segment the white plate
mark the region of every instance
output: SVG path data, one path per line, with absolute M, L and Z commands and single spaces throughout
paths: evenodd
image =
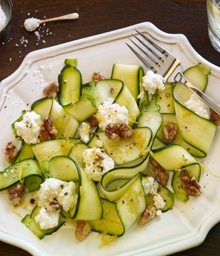
M 73 255 L 92 255 L 96 256 L 129 255 L 166 255 L 196 246 L 203 242 L 208 232 L 220 219 L 220 162 L 216 145 L 220 144 L 219 128 L 209 157 L 205 160 L 207 170 L 201 177 L 202 194 L 200 198 L 192 199 L 187 204 L 177 203 L 174 209 L 164 214 L 161 220 L 154 220 L 143 227 L 135 225 L 121 238 L 107 246 L 99 247 L 100 237 L 97 233 L 91 234 L 84 242 L 77 242 L 74 236 L 74 228 L 67 226 L 63 227 L 57 232 L 41 240 L 37 238 L 20 222 L 21 216 L 13 212 L 7 200 L 6 192 L 0 192 L 0 207 L 1 211 L 0 224 L 0 239 L 6 242 L 24 249 L 34 255 L 48 256 Z M 89 81 L 94 70 L 100 70 L 105 77 L 109 77 L 113 63 L 140 63 L 125 44 L 135 29 L 149 33 L 155 39 L 172 52 L 180 59 L 183 65 L 183 69 L 201 62 L 212 69 L 208 86 L 207 93 L 219 102 L 220 89 L 219 85 L 220 77 L 220 69 L 208 62 L 195 52 L 187 40 L 183 35 L 175 35 L 164 33 L 150 23 L 146 22 L 115 31 L 79 40 L 49 48 L 33 52 L 27 55 L 22 64 L 15 73 L 1 82 L 0 91 L 0 125 L 1 137 L 0 144 L 2 152 L 7 142 L 13 138 L 10 125 L 20 114 L 23 109 L 28 109 L 31 103 L 42 96 L 42 88 L 47 84 L 57 80 L 57 76 L 63 66 L 65 58 L 78 58 L 78 67 L 85 82 Z M 7 164 L 2 153 L 0 157 L 0 168 L 3 169 Z

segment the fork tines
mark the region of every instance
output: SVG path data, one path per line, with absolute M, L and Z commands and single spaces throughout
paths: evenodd
M 139 34 L 137 35 L 133 34 L 133 36 L 136 40 L 129 39 L 135 47 L 133 47 L 130 45 L 126 43 L 127 45 L 138 58 L 145 64 L 147 68 L 151 69 L 153 72 L 157 73 L 159 69 L 160 69 L 168 55 L 168 54 L 165 50 L 142 33 L 137 30 L 135 31 Z
M 165 49 L 164 49 L 159 45 L 157 44 L 149 38 L 139 31 L 137 30 L 135 31 L 143 38 L 151 44 L 149 45 L 153 45 L 155 49 L 156 49 L 162 54 L 167 57 L 168 55 L 168 54 Z

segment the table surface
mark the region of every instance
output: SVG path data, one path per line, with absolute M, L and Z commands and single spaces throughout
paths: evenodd
M 87 1 L 77 0 L 73 1 L 65 0 L 40 0 L 36 1 L 26 0 L 13 0 L 13 17 L 6 34 L 0 40 L 0 57 L 1 55 L 0 81 L 10 75 L 18 68 L 26 54 L 32 51 L 78 39 L 114 30 L 146 21 L 150 21 L 163 31 L 170 33 L 180 33 L 185 34 L 191 44 L 198 53 L 206 59 L 220 67 L 220 54 L 213 49 L 210 44 L 207 33 L 207 23 L 206 6 L 204 0 L 123 0 L 93 0 Z M 220 249 L 220 223 L 211 229 L 203 243 L 198 247 L 174 254 L 175 256 L 192 255 L 198 256 L 207 255 L 219 255 Z M 80 19 L 76 21 L 68 21 L 48 23 L 45 27 L 41 27 L 40 35 L 40 39 L 33 33 L 29 33 L 24 29 L 23 24 L 24 20 L 29 17 L 46 18 L 63 15 L 72 12 L 78 12 L 80 15 Z M 20 249 L 4 243 L 0 241 L 0 255 L 9 256 L 26 256 L 30 254 Z

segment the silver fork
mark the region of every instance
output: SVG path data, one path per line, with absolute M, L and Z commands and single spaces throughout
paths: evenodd
M 190 90 L 194 93 L 198 95 L 202 101 L 206 103 L 213 111 L 220 115 L 220 106 L 212 99 L 196 87 L 194 86 L 186 79 L 181 71 L 180 61 L 170 53 L 155 42 L 150 39 L 145 35 L 137 30 L 136 31 L 139 36 L 133 35 L 136 38 L 137 42 L 130 40 L 135 47 L 133 47 L 126 43 L 127 45 L 139 59 L 143 62 L 146 67 L 154 72 L 159 74 L 163 76 L 165 82 L 179 82 L 186 86 Z

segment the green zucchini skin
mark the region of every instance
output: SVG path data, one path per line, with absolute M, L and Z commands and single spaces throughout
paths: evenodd
M 83 168 L 84 164 L 82 154 L 85 149 L 88 149 L 88 147 L 85 143 L 81 142 L 77 142 L 77 143 L 73 145 L 68 155 L 69 157 L 75 161 L 80 168 Z
M 75 144 L 79 141 L 76 139 L 54 139 L 56 140 L 51 140 L 47 141 L 32 145 L 32 149 L 37 160 L 40 166 L 42 165 L 43 161 L 48 160 L 49 160 L 53 157 L 58 156 L 68 156 L 70 151 L 74 144 Z
M 173 173 L 171 183 L 172 188 L 174 192 L 173 197 L 175 199 L 183 202 L 187 202 L 189 200 L 190 196 L 183 190 L 182 186 L 182 182 L 180 176 L 180 171 L 184 169 L 188 172 L 191 177 L 195 177 L 195 178 L 199 183 L 201 172 L 201 167 L 198 161 L 192 156 L 188 153 L 189 152 L 179 145 L 173 145 L 166 146 L 161 149 L 157 149 L 153 152 L 151 156 L 166 170 Z M 168 162 L 168 161 L 165 159 L 171 159 L 173 160 Z
M 118 212 L 120 218 L 125 230 L 125 232 L 130 228 L 139 217 L 146 207 L 146 199 L 144 190 L 141 181 L 141 174 L 139 173 L 132 178 L 133 183 L 132 184 L 120 198 L 116 203 L 116 208 Z
M 76 133 L 79 126 L 79 121 L 70 114 L 65 111 L 64 107 L 61 106 L 57 101 L 53 99 L 53 102 L 50 113 L 49 115 L 52 117 L 53 121 L 53 125 L 56 127 L 57 131 L 56 138 L 69 138 L 74 137 Z
M 172 209 L 174 205 L 175 201 L 174 197 L 174 193 L 170 191 L 171 190 L 167 188 L 167 187 L 160 184 L 159 185 L 158 194 L 162 197 L 165 203 L 165 206 L 160 210 L 163 212 L 165 212 Z
M 123 196 L 123 195 L 131 185 L 135 182 L 136 178 L 135 177 L 139 174 L 140 174 L 143 169 L 143 165 L 141 164 L 144 164 L 148 162 L 148 157 L 146 157 L 142 162 L 133 167 L 116 168 L 105 174 L 102 179 L 101 186 L 101 190 L 103 194 L 108 200 L 112 201 L 116 201 Z
M 76 102 L 79 98 L 81 94 L 82 88 L 82 77 L 80 72 L 77 68 L 77 60 L 75 59 L 66 59 L 64 68 L 61 71 L 58 77 L 59 89 L 58 97 L 59 99 L 60 104 L 63 106 Z
M 138 128 L 134 128 L 134 136 L 131 138 L 127 138 L 122 141 L 112 140 L 106 137 L 104 133 L 104 132 L 101 131 L 96 133 L 95 140 L 98 138 L 99 139 L 103 142 L 103 146 L 106 151 L 111 157 L 115 162 L 115 164 L 119 166 L 127 164 L 136 160 L 140 157 L 144 155 L 145 151 L 147 151 L 147 150 L 152 138 L 152 134 L 151 130 L 147 127 L 142 127 Z M 129 148 L 125 146 L 127 145 L 131 145 Z
M 173 141 L 172 140 L 172 144 L 176 144 L 180 145 L 192 155 L 192 156 L 201 158 L 205 156 L 204 152 L 203 152 L 199 149 L 196 148 L 192 145 L 188 143 L 184 140 L 179 127 L 177 121 L 176 115 L 172 113 L 163 113 L 162 116 L 162 120 L 163 120 L 159 129 L 156 135 L 156 137 L 162 145 L 159 147 L 164 147 L 166 144 L 165 140 L 164 142 L 164 138 L 163 131 L 164 125 L 168 124 L 172 124 L 177 125 L 177 133 Z
M 36 101 L 32 104 L 31 109 L 33 111 L 34 111 L 42 117 L 42 119 L 43 119 L 49 116 L 52 106 L 53 102 L 52 98 L 46 98 L 48 97 L 44 98 L 43 98 Z
M 160 113 L 175 113 L 173 98 L 173 84 L 165 84 L 165 89 L 162 91 L 158 91 L 157 102 L 156 102 L 160 107 Z
M 173 91 L 176 116 L 178 126 L 184 141 L 200 151 L 204 158 L 207 155 L 210 149 L 216 133 L 217 125 L 213 122 L 207 119 L 201 117 L 185 107 L 184 102 L 190 98 L 191 92 L 183 85 L 177 82 Z
M 112 70 L 111 79 L 117 79 L 123 81 L 126 86 L 129 90 L 133 96 L 135 100 L 136 100 L 140 92 L 140 87 L 144 73 L 143 68 L 138 65 L 134 65 L 120 64 L 116 63 L 115 65 L 114 63 Z
M 57 226 L 53 228 L 45 229 L 41 229 L 39 224 L 35 221 L 35 217 L 38 215 L 41 208 L 40 207 L 36 205 L 31 214 L 27 214 L 21 221 L 28 229 L 40 239 L 43 239 L 46 235 L 50 235 L 58 230 L 65 222 L 64 217 L 63 219 L 61 215 L 59 221 L 59 222 Z
M 181 169 L 175 172 L 174 172 L 171 183 L 174 191 L 174 198 L 179 201 L 183 202 L 187 202 L 188 201 L 190 197 L 187 193 L 182 187 L 182 182 L 180 177 L 180 173 Z M 197 182 L 199 182 L 201 174 L 201 168 L 199 164 L 193 164 L 184 168 L 189 174 L 190 176 L 195 178 Z
M 42 162 L 41 167 L 43 174 L 45 178 L 51 178 L 51 177 L 65 181 L 75 181 L 75 182 L 79 181 L 79 168 L 78 166 L 73 159 L 67 156 L 60 156 L 60 155 L 52 158 L 48 161 L 46 160 Z
M 87 96 L 88 95 L 83 94 L 79 99 L 77 102 L 68 104 L 69 105 L 64 106 L 65 111 L 70 114 L 80 122 L 85 121 L 91 116 L 95 114 L 97 110 L 97 108 L 93 106 L 93 105 Z M 85 111 L 82 111 L 83 110 Z
M 3 172 L 0 172 L 0 191 L 4 190 L 17 183 L 22 182 L 24 185 L 27 191 L 31 192 L 35 190 L 39 189 L 40 185 L 43 181 L 43 179 L 40 167 L 37 161 L 33 159 L 26 159 L 19 161 L 4 169 Z
M 152 136 L 155 137 L 155 136 L 158 132 L 158 131 L 161 126 L 162 120 L 162 116 L 160 112 L 152 110 L 153 111 L 148 111 L 141 113 L 138 119 L 137 126 L 138 127 L 148 127 L 150 128 L 152 132 Z
M 101 219 L 100 220 L 96 220 L 90 221 L 89 222 L 93 231 L 100 233 L 106 234 L 119 237 L 123 235 L 125 231 L 124 227 L 118 214 L 116 207 L 116 203 L 103 198 L 101 198 L 101 200 L 103 211 L 103 215 Z
M 24 160 L 30 158 L 34 158 L 34 153 L 30 144 L 28 144 L 23 141 L 22 142 L 22 143 L 19 149 L 15 159 L 14 159 L 13 163 L 20 162 L 18 161 Z
M 194 85 L 202 91 L 204 92 L 206 89 L 208 82 L 208 77 L 211 72 L 211 70 L 212 69 L 208 68 L 200 62 L 195 65 L 191 67 L 190 67 L 183 72 L 185 77 Z
M 43 98 L 41 99 L 36 101 L 32 104 L 31 109 L 40 115 L 42 119 L 47 118 L 45 117 L 51 116 L 53 120 L 53 124 L 55 127 L 57 131 L 56 138 L 70 137 L 74 137 L 74 135 L 75 135 L 79 125 L 79 121 L 72 115 L 66 111 L 64 107 L 58 103 L 56 99 L 48 98 Z
M 128 187 L 125 191 L 120 197 L 117 201 L 110 201 L 106 199 L 102 199 L 102 203 L 104 211 L 103 216 L 101 220 L 89 222 L 92 226 L 92 230 L 97 232 L 106 233 L 110 235 L 119 236 L 123 235 L 134 223 L 146 207 L 146 203 L 145 194 L 141 182 L 141 177 L 140 173 L 132 178 L 129 183 Z
M 172 144 L 165 146 L 162 148 L 157 149 L 153 151 L 152 151 L 151 155 L 153 159 L 161 165 L 165 170 L 170 171 L 174 171 L 182 168 L 186 166 L 194 164 L 198 164 L 197 160 L 192 156 L 189 152 L 179 145 L 175 144 Z M 172 159 L 172 161 L 167 161 L 167 159 Z
M 90 179 L 88 177 L 84 171 L 80 169 L 79 195 L 79 198 L 78 203 L 75 214 L 74 213 L 73 219 L 76 220 L 99 220 L 101 219 L 103 214 L 103 210 L 100 197 L 96 186 L 94 182 Z M 89 209 L 89 213 L 88 215 L 88 211 Z

